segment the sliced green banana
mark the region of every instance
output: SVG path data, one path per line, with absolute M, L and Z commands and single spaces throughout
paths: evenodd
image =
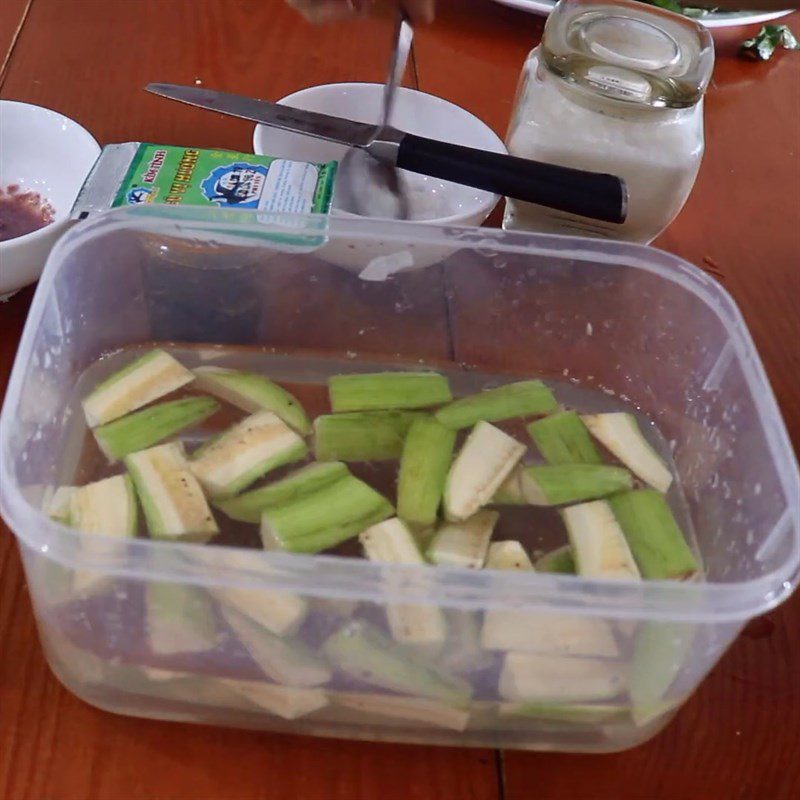
M 610 498 L 609 502 L 614 515 L 622 530 L 643 578 L 655 580 L 688 578 L 697 573 L 700 567 L 672 513 L 667 501 L 661 493 L 651 489 L 645 489 L 623 493 Z
M 366 556 L 372 561 L 389 564 L 425 565 L 425 561 L 413 535 L 405 524 L 396 517 L 372 526 L 363 532 L 359 537 Z M 447 633 L 444 615 L 442 610 L 432 605 L 404 605 L 388 605 L 386 611 L 389 625 L 393 638 L 399 643 L 428 645 L 444 643 Z
M 397 411 L 376 411 L 347 413 L 319 416 L 314 422 L 314 438 L 315 456 L 318 461 L 330 461 L 361 462 L 395 460 L 401 457 L 406 436 L 413 422 L 421 415 L 417 412 Z
M 526 550 L 519 541 L 510 540 L 493 542 L 489 545 L 485 566 L 487 569 L 522 571 L 533 571 L 534 567 Z
M 524 417 L 549 413 L 557 408 L 557 403 L 550 389 L 537 379 L 509 384 L 458 399 L 436 412 L 436 418 L 442 425 L 454 429 L 461 429 L 472 426 L 481 421 L 492 422 L 518 417 Z
M 206 541 L 218 533 L 218 528 L 199 483 L 191 471 L 181 443 L 169 443 L 128 455 L 124 460 L 134 483 L 143 508 L 149 533 L 152 538 L 193 541 Z
M 564 545 L 541 556 L 536 562 L 535 567 L 538 572 L 548 573 L 569 574 L 573 575 L 577 574 L 575 560 L 572 549 L 570 545 Z
M 643 435 L 636 419 L 631 413 L 617 412 L 608 414 L 583 415 L 582 419 L 593 436 L 640 479 L 660 492 L 667 492 L 673 480 L 670 470 Z
M 615 697 L 625 690 L 627 683 L 627 675 L 623 664 L 615 662 L 591 658 L 568 658 L 528 653 L 511 652 L 506 654 L 500 676 L 498 690 L 501 696 L 509 700 L 523 700 L 528 702 L 551 703 L 602 701 Z
M 300 460 L 306 456 L 307 448 L 303 439 L 274 413 L 263 411 L 249 416 L 228 430 L 192 458 L 191 469 L 211 497 L 216 498 L 226 498 L 235 495 L 269 472 L 281 466 Z
M 213 648 L 219 643 L 216 622 L 209 599 L 203 591 L 195 587 L 177 583 L 148 582 L 145 586 L 145 606 L 146 620 L 145 625 L 150 651 L 156 655 L 165 656 L 180 653 L 204 652 Z
M 237 371 L 218 367 L 208 366 L 194 369 L 196 388 L 214 395 L 251 414 L 261 411 L 271 411 L 300 434 L 307 435 L 311 430 L 309 421 L 305 411 L 297 399 L 290 393 L 277 384 L 260 374 Z
M 494 527 L 499 517 L 497 512 L 490 510 L 482 510 L 462 522 L 452 523 L 444 523 L 434 536 L 429 545 L 426 554 L 429 561 L 439 566 L 463 567 L 470 569 L 481 569 L 484 565 Z
M 462 708 L 451 706 L 433 699 L 371 693 L 345 692 L 337 692 L 330 695 L 331 702 L 335 705 L 357 712 L 361 715 L 375 716 L 384 719 L 416 725 L 421 724 L 457 731 L 464 731 L 469 720 L 469 712 Z
M 92 428 L 115 420 L 186 385 L 194 379 L 193 373 L 184 367 L 175 359 L 163 350 L 156 349 L 138 358 L 100 383 L 82 402 L 88 426 Z
M 332 376 L 329 380 L 331 407 L 334 412 L 361 411 L 393 409 L 419 409 L 446 403 L 452 399 L 448 381 L 444 376 L 431 372 L 387 372 L 383 373 L 341 375 Z
M 583 463 L 588 464 L 602 464 L 602 458 L 592 439 L 586 425 L 575 411 L 563 411 L 532 422 L 526 427 L 545 460 L 551 465 Z
M 218 678 L 219 683 L 259 708 L 284 719 L 292 720 L 307 716 L 328 705 L 328 698 L 326 692 L 320 689 L 285 686 L 259 681 Z
M 454 462 L 447 477 L 444 494 L 445 517 L 452 521 L 462 521 L 474 515 L 478 510 L 489 502 L 525 452 L 525 446 L 518 442 L 512 437 L 487 422 L 479 422 L 470 433 Z
M 244 648 L 267 676 L 277 683 L 287 686 L 312 687 L 327 683 L 331 677 L 330 669 L 324 661 L 298 640 L 278 637 L 238 612 L 228 607 L 221 607 L 222 614 Z
M 411 696 L 434 699 L 453 705 L 467 705 L 472 690 L 467 682 L 443 670 L 433 661 L 398 645 L 375 628 L 362 621 L 354 621 L 348 623 L 327 639 L 323 647 L 325 654 L 339 670 L 356 679 L 375 686 Z
M 422 415 L 412 423 L 406 436 L 400 463 L 398 483 L 398 515 L 409 524 L 423 528 L 435 524 L 444 489 L 446 478 L 451 465 L 456 436 L 455 432 L 443 426 L 432 417 Z
M 274 539 L 282 549 L 292 552 L 316 553 L 334 546 L 360 533 L 370 526 L 390 517 L 394 512 L 391 503 L 364 482 L 349 475 L 314 492 L 292 502 L 266 509 L 262 514 L 261 535 L 266 547 Z
M 639 580 L 641 576 L 628 544 L 608 502 L 600 500 L 568 507 L 562 510 L 561 514 L 567 529 L 578 574 L 586 578 Z
M 339 479 L 350 474 L 345 463 L 333 461 L 326 463 L 314 463 L 295 471 L 282 479 L 232 498 L 217 501 L 213 504 L 231 518 L 242 522 L 259 523 L 264 510 L 296 500 L 333 483 Z
M 99 447 L 112 463 L 130 454 L 150 447 L 184 430 L 205 420 L 219 409 L 219 404 L 210 397 L 191 397 L 182 399 L 160 403 L 130 414 L 94 429 L 94 434 Z

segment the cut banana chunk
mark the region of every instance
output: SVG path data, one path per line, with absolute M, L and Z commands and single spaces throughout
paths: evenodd
M 524 454 L 526 447 L 488 422 L 479 422 L 472 430 L 450 469 L 444 492 L 444 506 L 446 519 L 453 521 L 466 520 L 490 501 L 497 490 Z
M 169 443 L 126 456 L 125 461 L 140 498 L 151 537 L 175 540 L 206 541 L 219 532 L 217 526 L 199 483 L 191 472 L 181 443 Z
M 81 537 L 81 549 L 84 554 L 102 556 L 113 551 L 113 546 L 104 545 L 103 537 L 124 538 L 135 538 L 138 523 L 137 502 L 131 478 L 127 475 L 104 479 L 62 494 L 62 501 L 69 494 L 69 507 L 68 524 L 83 533 L 95 535 L 90 537 Z M 82 595 L 103 591 L 111 582 L 110 577 L 100 571 L 79 570 L 72 572 L 71 590 Z
M 401 457 L 406 436 L 413 422 L 421 416 L 419 412 L 399 411 L 376 411 L 321 415 L 314 420 L 314 438 L 315 456 L 318 461 L 330 461 L 361 462 L 395 460 Z
M 534 567 L 525 549 L 519 541 L 510 540 L 494 542 L 489 545 L 485 566 L 488 569 L 523 571 L 533 571 Z
M 442 424 L 453 429 L 462 429 L 474 425 L 480 421 L 492 422 L 518 417 L 525 417 L 547 413 L 556 409 L 557 403 L 550 389 L 537 379 L 509 384 L 458 399 L 436 412 L 436 418 Z
M 366 529 L 359 538 L 367 557 L 376 563 L 422 565 L 426 563 L 411 532 L 401 520 L 393 518 Z M 392 635 L 396 642 L 411 644 L 435 644 L 444 642 L 446 635 L 446 627 L 443 611 L 432 605 L 405 605 L 388 605 L 386 613 Z
M 375 628 L 361 621 L 355 621 L 347 624 L 327 639 L 323 647 L 324 652 L 338 669 L 350 676 L 375 686 L 409 695 L 434 699 L 454 705 L 467 705 L 471 692 L 469 684 L 460 678 L 441 669 L 435 662 L 396 644 Z
M 587 658 L 567 658 L 538 655 L 527 653 L 510 652 L 505 657 L 498 688 L 501 696 L 510 700 L 522 700 L 546 703 L 606 700 L 619 694 L 626 688 L 627 674 L 623 665 L 619 663 Z
M 577 413 L 573 411 L 563 411 L 536 421 L 528 425 L 528 431 L 545 460 L 551 465 L 584 463 L 589 464 L 602 464 L 602 458 L 590 436 L 588 429 Z
M 619 657 L 619 648 L 609 624 L 604 620 L 596 618 L 562 614 L 548 614 L 533 611 L 490 609 L 485 615 L 481 641 L 484 648 L 491 650 L 505 650 L 536 653 L 555 656 L 568 656 L 614 658 Z
M 208 493 L 214 498 L 224 498 L 233 496 L 272 470 L 301 459 L 307 454 L 307 448 L 302 438 L 275 414 L 271 412 L 259 412 L 243 420 L 206 446 L 191 461 L 191 469 Z
M 204 652 L 217 646 L 218 640 L 216 621 L 209 599 L 203 591 L 194 587 L 175 583 L 150 582 L 145 585 L 146 632 L 151 652 L 157 655 L 165 656 L 179 653 Z
M 194 378 L 193 373 L 184 367 L 175 359 L 163 350 L 156 349 L 134 361 L 99 384 L 83 401 L 83 406 L 89 428 L 110 422 L 131 412 L 191 382 Z
M 493 530 L 499 516 L 497 512 L 489 510 L 482 510 L 463 522 L 443 524 L 431 540 L 426 553 L 428 560 L 437 565 L 442 566 L 464 567 L 470 569 L 480 569 L 484 566 Z
M 527 479 L 523 490 L 530 504 L 548 506 L 573 503 L 600 498 L 632 488 L 633 484 L 631 474 L 624 468 L 605 465 L 579 464 L 565 464 L 561 465 L 533 466 L 524 469 L 524 474 Z
M 609 503 L 601 500 L 564 508 L 561 513 L 567 528 L 578 574 L 586 578 L 640 580 L 640 574 L 622 530 L 616 520 Z
M 342 462 L 334 461 L 326 463 L 314 463 L 300 469 L 277 481 L 229 499 L 217 501 L 213 504 L 231 518 L 242 522 L 259 523 L 263 512 L 268 508 L 291 502 L 325 487 L 350 474 L 346 465 Z
M 405 440 L 399 471 L 398 486 L 398 515 L 409 524 L 424 528 L 435 524 L 444 489 L 446 478 L 451 465 L 456 436 L 455 431 L 446 428 L 430 416 L 422 415 L 412 423 Z
M 574 556 L 570 545 L 565 545 L 541 556 L 536 562 L 535 567 L 537 571 L 545 573 L 576 574 L 576 568 Z
M 306 716 L 328 705 L 328 699 L 324 690 L 283 686 L 260 681 L 242 680 L 219 678 L 219 683 L 267 712 L 291 720 Z
M 72 497 L 77 490 L 77 487 L 69 486 L 62 486 L 56 488 L 52 495 L 47 498 L 43 505 L 44 511 L 50 518 L 65 525 L 70 525 L 71 510 L 70 510 Z
M 623 412 L 592 415 L 584 415 L 582 419 L 591 432 L 606 448 L 638 477 L 658 491 L 667 492 L 673 480 L 670 470 L 642 434 L 636 419 L 632 414 Z
M 226 369 L 218 367 L 208 366 L 194 369 L 196 388 L 214 395 L 251 414 L 261 411 L 271 411 L 286 423 L 301 434 L 306 435 L 311 431 L 309 420 L 302 406 L 293 395 L 263 375 Z
M 350 475 L 290 503 L 266 509 L 263 513 L 261 524 L 261 535 L 265 548 L 269 549 L 273 541 L 278 543 L 280 548 L 292 552 L 316 553 L 336 545 L 389 517 L 395 512 L 390 502 L 364 482 Z
M 673 515 L 664 495 L 651 489 L 645 489 L 623 493 L 609 499 L 609 503 L 614 515 L 622 530 L 643 578 L 652 580 L 675 579 L 686 579 L 696 574 L 700 567 Z
M 222 606 L 221 612 L 243 647 L 262 670 L 267 677 L 282 685 L 307 687 L 322 685 L 330 680 L 331 672 L 328 666 L 301 642 L 279 637 L 232 609 Z
M 415 409 L 433 406 L 449 402 L 452 398 L 447 378 L 436 373 L 428 372 L 387 372 L 383 373 L 340 375 L 332 376 L 329 380 L 331 407 L 334 412 L 398 409 Z
M 219 409 L 219 404 L 210 397 L 191 397 L 157 404 L 98 427 L 94 429 L 95 438 L 100 448 L 109 460 L 113 463 L 131 453 L 146 449 L 184 430 L 205 420 Z
M 331 693 L 330 698 L 333 704 L 367 715 L 371 715 L 400 722 L 429 725 L 455 731 L 464 731 L 469 720 L 469 711 L 425 698 L 378 694 L 346 692 Z

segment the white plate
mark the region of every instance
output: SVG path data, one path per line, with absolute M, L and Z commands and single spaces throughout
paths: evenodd
M 776 11 L 729 11 L 711 12 L 708 16 L 696 20 L 709 28 L 720 28 L 747 25 L 761 23 L 779 18 L 792 13 L 792 9 Z M 555 0 L 495 0 L 495 2 L 514 8 L 541 15 L 547 16 L 552 10 L 556 4 Z

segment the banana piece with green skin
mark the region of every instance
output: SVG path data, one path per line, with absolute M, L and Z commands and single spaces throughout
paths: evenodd
M 289 392 L 263 375 L 211 366 L 194 368 L 195 388 L 205 391 L 251 414 L 261 411 L 270 411 L 274 413 L 288 425 L 302 435 L 310 433 L 311 427 L 305 411 L 297 399 Z
M 61 494 L 61 511 L 63 515 L 67 496 L 69 500 L 68 520 L 62 516 L 63 521 L 82 533 L 93 535 L 80 538 L 82 553 L 91 556 L 102 556 L 114 552 L 114 546 L 102 541 L 107 538 L 128 539 L 135 537 L 138 526 L 138 509 L 136 495 L 131 478 L 127 475 L 116 475 Z M 83 595 L 102 591 L 112 583 L 111 578 L 102 572 L 77 569 L 72 572 L 71 591 Z
M 624 412 L 590 415 L 583 415 L 581 418 L 593 436 L 640 479 L 662 493 L 666 492 L 672 484 L 673 477 L 668 467 L 645 438 L 636 419 L 632 414 Z
M 563 508 L 561 514 L 566 526 L 578 575 L 593 579 L 640 580 L 641 576 L 628 544 L 608 502 L 600 500 Z
M 622 663 L 592 658 L 568 658 L 529 653 L 509 652 L 505 657 L 499 680 L 498 689 L 500 696 L 508 700 L 547 704 L 560 703 L 579 703 L 593 701 L 605 701 L 617 696 L 626 689 L 628 678 L 626 667 Z
M 539 572 L 546 573 L 569 574 L 573 575 L 577 574 L 575 561 L 571 546 L 568 544 L 563 546 L 542 555 L 535 563 L 535 569 Z
M 444 510 L 446 519 L 452 522 L 463 521 L 474 515 L 478 510 L 490 502 L 496 491 L 505 480 L 525 453 L 526 447 L 488 422 L 477 422 L 454 461 L 447 478 L 444 494 Z
M 696 575 L 700 569 L 700 565 L 690 548 L 663 494 L 653 489 L 643 489 L 619 494 L 609 499 L 609 504 L 615 518 L 622 530 L 643 578 L 655 580 L 687 579 Z
M 263 511 L 269 508 L 291 502 L 325 487 L 350 474 L 349 470 L 344 463 L 336 461 L 324 463 L 314 463 L 297 470 L 277 481 L 231 498 L 214 502 L 214 506 L 231 518 L 239 521 L 259 524 Z
M 240 586 L 216 586 L 209 590 L 221 604 L 231 608 L 278 636 L 287 636 L 293 634 L 306 618 L 308 611 L 308 601 L 302 596 L 279 590 L 254 588 L 244 588 Z M 275 574 L 274 568 L 262 564 L 260 559 L 250 557 L 258 554 L 230 552 L 225 553 L 224 562 L 220 559 L 226 568 L 238 569 L 243 574 L 255 574 L 266 582 Z
M 471 517 L 461 522 L 445 522 L 434 535 L 426 550 L 427 560 L 438 566 L 461 567 L 471 569 L 480 569 L 484 566 L 493 530 L 499 517 L 498 512 L 485 509 L 478 512 Z
M 550 389 L 537 379 L 509 384 L 458 399 L 436 411 L 436 418 L 442 425 L 457 430 L 472 426 L 481 421 L 488 422 L 500 421 L 516 417 L 527 417 L 551 412 L 557 408 L 557 403 Z
M 580 463 L 591 464 L 602 464 L 602 458 L 585 424 L 575 411 L 562 411 L 532 422 L 526 427 L 546 462 L 551 465 Z
M 300 641 L 276 636 L 238 612 L 228 607 L 220 606 L 221 613 L 243 647 L 268 678 L 279 684 L 287 686 L 312 687 L 323 685 L 331 679 L 331 670 L 327 664 Z
M 345 692 L 336 692 L 329 695 L 333 705 L 358 712 L 354 720 L 363 724 L 362 715 L 376 716 L 386 721 L 416 725 L 422 724 L 454 731 L 464 731 L 471 715 L 467 709 L 452 706 L 432 699 L 373 693 Z
M 150 537 L 175 541 L 206 541 L 218 533 L 218 528 L 201 487 L 190 468 L 181 443 L 173 442 L 131 454 L 123 460 L 135 485 L 144 512 Z
M 326 640 L 323 650 L 330 662 L 347 675 L 374 686 L 407 695 L 436 700 L 453 706 L 467 707 L 472 690 L 466 681 L 441 669 L 436 662 L 397 644 L 370 625 L 362 621 L 353 621 L 346 624 Z
M 281 549 L 291 552 L 316 553 L 334 546 L 360 533 L 367 528 L 392 516 L 394 511 L 390 502 L 364 482 L 352 476 L 348 475 L 314 492 L 286 504 L 267 509 L 262 513 L 261 528 L 262 541 L 266 549 L 271 549 L 276 543 Z
M 326 692 L 321 689 L 283 686 L 261 681 L 243 680 L 227 678 L 217 678 L 219 684 L 245 699 L 259 708 L 287 720 L 292 720 L 307 716 L 327 706 L 329 701 Z
M 194 380 L 194 374 L 183 366 L 164 350 L 156 349 L 138 358 L 100 383 L 82 402 L 87 424 L 92 428 L 108 423 L 142 407 L 186 385 Z
M 303 459 L 308 451 L 304 440 L 274 413 L 267 411 L 262 411 L 248 417 L 235 425 L 203 448 L 190 461 L 191 469 L 209 495 L 215 499 L 232 497 L 275 468 Z
M 189 653 L 204 652 L 215 648 L 218 643 L 218 631 L 210 600 L 204 591 L 192 586 L 178 583 L 148 582 L 145 586 L 145 629 L 150 650 L 154 654 L 161 656 Z
M 381 373 L 336 375 L 329 378 L 329 391 L 332 410 L 336 413 L 342 412 L 399 409 L 416 409 L 434 406 L 449 402 L 452 398 L 447 378 L 437 373 L 429 372 L 385 372 Z
M 93 432 L 98 445 L 111 463 L 115 462 L 134 452 L 146 449 L 192 426 L 200 423 L 212 416 L 220 407 L 216 401 L 209 397 L 191 397 L 155 404 L 95 428 Z
M 316 418 L 313 425 L 315 458 L 321 462 L 335 461 L 360 462 L 395 460 L 401 458 L 406 437 L 414 421 L 421 416 L 421 412 L 396 410 L 383 411 L 370 411 L 322 415 Z
M 359 539 L 368 559 L 379 563 L 390 564 L 404 564 L 422 566 L 426 564 L 413 535 L 405 524 L 399 518 L 392 518 L 372 526 L 359 535 Z M 447 630 L 443 611 L 432 605 L 416 605 L 404 604 L 387 606 L 386 613 L 392 636 L 396 641 L 405 644 L 420 644 L 425 645 L 440 644 L 445 641 Z

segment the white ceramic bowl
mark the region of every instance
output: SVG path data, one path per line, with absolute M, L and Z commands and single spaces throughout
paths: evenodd
M 38 280 L 50 250 L 69 225 L 68 216 L 75 199 L 100 150 L 96 141 L 83 127 L 56 111 L 20 102 L 0 100 L 0 188 L 16 185 L 23 191 L 35 191 L 54 208 L 55 217 L 52 223 L 34 232 L 0 243 L 0 298 Z
M 507 152 L 502 140 L 482 121 L 461 107 L 436 96 L 402 87 L 398 91 L 391 123 L 396 127 L 414 134 L 499 153 Z M 298 108 L 340 116 L 363 122 L 375 122 L 379 119 L 384 88 L 382 84 L 366 83 L 341 83 L 309 87 L 282 98 L 277 102 Z M 360 242 L 353 248 L 341 246 L 326 250 L 326 257 L 333 262 L 352 269 L 362 269 L 377 259 L 393 255 L 396 267 L 391 266 L 392 260 L 375 265 L 374 274 L 429 265 L 448 254 L 422 246 L 411 252 L 399 253 L 395 246 L 382 242 Z M 347 150 L 345 146 L 259 125 L 255 128 L 253 140 L 255 153 L 302 161 L 323 162 L 342 159 Z M 430 177 L 431 189 L 447 196 L 447 206 L 454 210 L 450 216 L 416 221 L 425 224 L 473 226 L 482 224 L 499 200 L 498 195 Z M 335 209 L 334 214 L 348 215 Z

